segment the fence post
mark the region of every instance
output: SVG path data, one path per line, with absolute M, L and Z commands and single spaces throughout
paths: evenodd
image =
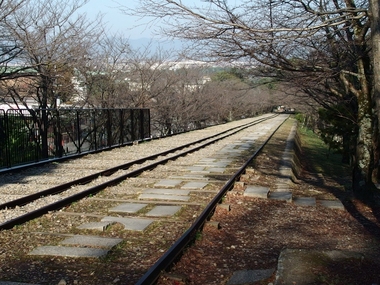
M 12 166 L 11 164 L 10 151 L 10 147 L 9 124 L 9 119 L 8 114 L 9 113 L 5 112 L 4 117 L 4 125 L 6 137 L 5 140 L 5 146 L 6 158 L 6 162 L 5 160 L 6 167 L 10 168 Z
M 107 124 L 106 122 L 107 128 L 107 145 L 108 147 L 112 146 L 113 142 L 112 133 L 111 126 L 112 128 L 111 115 L 110 109 L 108 109 L 106 110 L 107 114 Z
M 42 108 L 41 112 L 41 118 L 42 122 L 41 127 L 41 134 L 42 144 L 41 155 L 42 159 L 46 159 L 49 157 L 48 152 L 48 123 L 49 125 L 48 118 L 47 110 Z
M 77 136 L 77 145 L 78 143 L 77 152 L 80 153 L 81 153 L 81 142 L 80 137 L 81 133 L 80 126 L 80 119 L 79 112 L 80 111 L 76 110 L 76 120 Z
M 120 120 L 119 125 L 120 130 L 119 137 L 120 135 L 119 140 L 119 145 L 122 145 L 124 142 L 124 113 L 123 109 L 120 109 L 119 111 L 120 113 L 120 117 L 119 115 Z
M 134 141 L 135 141 L 135 122 L 134 113 L 134 109 L 132 109 L 130 110 L 131 118 L 131 140 Z
M 61 130 L 60 118 L 59 111 L 57 110 L 55 110 L 56 114 L 56 126 L 54 126 L 55 132 L 56 132 L 55 137 L 56 156 L 57 157 L 63 157 L 63 144 L 62 139 L 63 141 Z

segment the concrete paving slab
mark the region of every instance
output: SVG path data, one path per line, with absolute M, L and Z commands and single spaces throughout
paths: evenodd
M 195 165 L 193 166 L 205 167 L 222 168 L 224 168 L 230 164 L 230 162 L 216 161 L 211 163 L 206 163 L 202 164 L 198 163 Z
M 205 157 L 207 158 L 203 158 L 198 161 L 201 162 L 206 162 L 204 163 L 210 162 L 214 162 L 215 160 L 215 158 L 209 158 Z
M 339 264 L 345 259 L 357 259 L 360 265 L 363 255 L 359 253 L 344 251 L 322 251 L 298 249 L 285 249 L 280 254 L 278 261 L 278 266 L 276 274 L 276 280 L 275 285 L 313 284 L 320 284 L 321 280 L 318 272 L 325 270 L 335 263 Z
M 186 181 L 187 180 L 198 180 L 209 181 L 210 179 L 201 174 L 197 174 L 196 173 L 192 174 L 185 174 L 178 176 L 173 176 L 170 178 L 177 179 L 181 179 Z
M 292 177 L 293 174 L 291 168 L 286 167 L 284 168 L 281 169 L 281 167 L 279 171 L 280 176 L 285 177 L 283 178 L 288 178 Z
M 99 258 L 105 256 L 108 252 L 109 251 L 104 249 L 90 248 L 71 247 L 57 246 L 42 246 L 35 249 L 31 252 L 30 251 L 29 255 L 50 256 L 72 257 Z
M 287 179 L 281 179 L 281 182 L 279 179 L 279 182 L 273 185 L 277 188 L 275 189 L 288 189 L 289 191 L 289 187 L 290 187 L 288 183 L 289 180 Z
M 208 183 L 204 182 L 194 181 L 190 181 L 192 182 L 189 182 L 182 186 L 181 189 L 185 189 L 192 190 L 202 189 L 207 186 Z
M 220 168 L 224 168 L 231 164 L 233 161 L 219 161 L 211 166 L 214 166 L 212 167 Z
M 289 191 L 290 187 L 288 183 L 285 183 L 289 180 L 286 180 L 286 182 L 278 183 L 275 184 L 275 188 L 280 192 L 281 191 Z
M 264 198 L 268 198 L 269 190 L 269 188 L 268 187 L 252 185 L 248 185 L 245 191 L 244 192 L 244 196 L 249 197 Z
M 211 173 L 225 173 L 223 172 L 227 169 L 223 168 L 208 168 L 210 169 L 206 169 Z
M 228 164 L 226 165 L 228 165 L 234 162 L 234 160 L 230 158 L 220 157 L 219 156 L 218 161 Z
M 118 244 L 123 241 L 123 239 L 115 238 L 106 238 L 104 237 L 92 236 L 77 235 L 66 239 L 61 242 L 60 243 L 60 244 L 67 245 L 74 245 L 90 247 L 97 247 L 110 249 Z
M 181 206 L 170 206 L 160 205 L 155 207 L 145 215 L 150 216 L 159 216 L 157 217 L 166 216 L 172 216 L 176 213 L 181 209 Z
M 245 136 L 240 138 L 241 140 L 242 141 L 246 141 L 244 142 L 249 143 L 253 144 L 254 142 L 257 138 L 258 137 L 254 136 L 248 135 L 249 136 Z
M 206 175 L 210 174 L 210 171 L 208 170 L 203 170 L 201 171 L 189 171 L 192 173 L 197 174 L 201 174 Z
M 171 187 L 175 187 L 182 183 L 184 181 L 180 180 L 168 179 L 164 179 L 162 180 L 161 180 L 155 184 L 154 183 L 154 187 L 166 187 L 170 188 Z
M 345 208 L 341 201 L 337 200 L 320 200 L 319 203 L 323 206 L 328 208 L 333 209 L 345 210 Z
M 182 189 L 162 189 L 148 188 L 150 189 L 145 189 L 143 190 L 143 194 L 150 194 L 173 195 L 179 195 L 186 196 L 190 194 L 190 190 Z
M 135 213 L 147 206 L 149 204 L 131 203 L 125 203 L 120 205 L 119 205 L 108 210 L 109 212 L 128 213 Z
M 93 230 L 104 231 L 113 223 L 108 221 L 106 222 L 94 222 L 83 224 L 77 227 L 77 229 L 89 230 Z
M 212 165 L 214 165 L 215 164 L 217 160 L 215 159 L 210 160 L 204 161 L 200 160 L 193 165 L 195 167 L 206 167 Z
M 231 277 L 227 283 L 227 285 L 238 285 L 249 284 L 267 279 L 271 277 L 275 271 L 275 269 L 264 269 L 262 270 L 243 270 L 234 272 L 233 276 Z
M 188 166 L 190 167 L 186 167 L 186 171 L 187 170 L 191 172 L 204 172 L 205 170 L 205 166 Z
M 235 157 L 241 154 L 241 151 L 240 151 L 236 149 L 223 149 L 217 152 L 216 157 L 221 157 L 225 156 L 230 157 Z
M 278 200 L 283 200 L 289 202 L 293 201 L 292 200 L 292 194 L 291 192 L 287 192 L 284 191 L 280 192 L 270 192 L 269 195 L 269 199 Z
M 293 201 L 296 205 L 303 206 L 316 206 L 316 201 L 315 197 L 295 197 L 294 199 L 293 197 Z
M 251 147 L 253 144 L 254 142 L 255 141 L 250 138 L 242 138 L 241 141 L 242 141 L 241 146 L 244 147 Z
M 140 194 L 138 198 L 140 200 L 163 200 L 180 201 L 189 201 L 190 197 L 188 196 L 178 195 L 174 195 L 160 194 L 142 193 L 144 194 Z
M 104 218 L 100 221 L 105 222 L 105 221 L 119 223 L 123 225 L 125 229 L 125 230 L 144 231 L 146 227 L 148 227 L 153 221 L 154 220 L 146 219 L 132 218 L 120 217 L 116 217 L 108 216 Z

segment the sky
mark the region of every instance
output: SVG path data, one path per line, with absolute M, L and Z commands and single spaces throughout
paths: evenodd
M 137 17 L 131 17 L 124 14 L 117 8 L 118 4 L 112 0 L 89 0 L 89 2 L 80 9 L 80 13 L 86 13 L 90 19 L 95 19 L 99 13 L 103 14 L 103 20 L 106 24 L 110 31 L 114 33 L 122 33 L 128 38 L 134 39 L 147 37 L 148 38 L 152 36 L 152 32 L 142 27 L 135 27 L 140 23 L 144 22 L 138 21 Z M 120 0 L 119 3 L 124 1 L 123 6 L 132 7 L 136 6 L 138 1 L 128 0 L 125 1 Z
M 104 21 L 113 33 L 119 32 L 123 34 L 128 38 L 132 39 L 147 38 L 152 38 L 153 36 L 152 29 L 147 28 L 147 25 L 143 24 L 147 22 L 147 20 L 142 20 L 137 17 L 128 16 L 124 14 L 117 8 L 120 2 L 124 7 L 130 7 L 132 8 L 137 6 L 139 1 L 137 0 L 91 0 L 79 11 L 86 13 L 90 19 L 94 19 L 98 13 L 104 14 Z M 198 4 L 205 5 L 206 0 L 182 0 L 183 5 L 193 6 Z

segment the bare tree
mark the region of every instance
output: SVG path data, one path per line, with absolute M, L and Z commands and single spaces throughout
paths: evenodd
M 73 81 L 74 72 L 87 56 L 92 44 L 102 32 L 94 22 L 89 22 L 85 16 L 77 13 L 78 9 L 88 1 L 86 0 L 81 1 L 35 0 L 29 0 L 24 2 L 22 6 L 12 11 L 4 20 L 2 24 L 9 37 L 20 47 L 21 51 L 17 56 L 17 65 L 23 67 L 18 69 L 9 80 L 3 80 L 3 89 L 7 90 L 7 95 L 12 99 L 14 103 L 29 109 L 39 130 L 42 142 L 41 149 L 42 158 L 48 157 L 47 135 L 50 122 L 47 109 L 55 107 L 59 97 L 65 100 L 73 100 L 77 90 Z M 33 98 L 37 108 L 41 114 L 40 119 L 37 118 L 36 113 L 27 103 L 26 98 Z
M 118 35 L 103 35 L 95 45 L 90 57 L 85 64 L 79 67 L 81 81 L 85 83 L 85 91 L 84 102 L 89 106 L 97 108 L 106 108 L 127 107 L 126 96 L 129 86 L 126 79 L 128 72 L 128 68 L 127 64 L 132 52 L 129 45 L 128 40 Z
M 175 79 L 168 72 L 178 59 L 172 57 L 172 53 L 169 51 L 164 51 L 160 48 L 153 52 L 150 45 L 147 46 L 133 51 L 128 60 L 128 75 L 127 79 L 129 84 L 129 89 L 126 95 L 126 99 L 129 103 L 130 107 L 143 108 L 150 106 L 150 104 L 156 100 L 156 98 L 163 94 L 175 83 Z
M 175 68 L 166 69 L 166 75 L 171 83 L 165 93 L 161 93 L 150 105 L 154 115 L 153 117 L 156 129 L 160 130 L 161 134 L 176 133 L 186 131 L 196 127 L 200 127 L 202 123 L 210 121 L 210 106 L 209 98 L 203 92 L 206 81 L 203 68 L 193 68 L 185 67 Z
M 377 0 L 332 1 L 309 1 L 297 0 L 285 1 L 281 0 L 271 1 L 241 1 L 231 7 L 226 0 L 209 0 L 196 6 L 186 6 L 182 1 L 168 0 L 140 0 L 140 6 L 133 12 L 143 16 L 147 16 L 162 22 L 163 31 L 165 35 L 193 41 L 195 45 L 192 49 L 194 56 L 226 60 L 240 60 L 249 61 L 254 65 L 264 65 L 276 71 L 279 78 L 283 78 L 300 87 L 300 90 L 318 101 L 323 102 L 319 96 L 333 97 L 337 100 L 356 100 L 357 108 L 355 122 L 358 127 L 355 158 L 354 187 L 359 192 L 366 192 L 377 182 L 376 171 L 379 159 L 379 148 L 377 127 L 379 119 L 379 106 L 373 107 L 379 97 L 379 15 L 379 5 Z
M 0 79 L 12 77 L 14 73 L 20 71 L 13 68 L 7 68 L 10 63 L 15 61 L 22 51 L 22 46 L 14 39 L 5 25 L 6 19 L 22 7 L 26 0 L 9 0 L 7 1 L 1 1 L 0 4 L 0 68 L 1 66 L 0 75 Z
M 29 89 L 34 91 L 28 93 L 36 100 L 38 107 L 43 109 L 55 106 L 56 102 L 57 96 L 72 96 L 75 90 L 71 81 L 76 65 L 81 64 L 83 59 L 87 56 L 92 42 L 96 40 L 99 34 L 99 31 L 94 22 L 89 22 L 84 15 L 77 14 L 78 9 L 84 5 L 87 1 L 73 1 L 69 0 L 63 1 L 35 0 L 37 1 L 26 1 L 23 6 L 16 10 L 5 19 L 4 24 L 10 37 L 22 47 L 22 51 L 17 57 L 18 65 L 24 67 L 29 72 L 20 72 L 14 77 L 28 77 L 33 80 L 23 81 L 31 85 Z M 12 94 L 18 103 L 23 103 L 22 94 L 17 94 L 17 90 L 14 89 Z M 72 98 L 64 98 L 63 99 L 69 100 Z

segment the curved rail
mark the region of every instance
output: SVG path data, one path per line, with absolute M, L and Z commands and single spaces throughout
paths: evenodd
M 234 183 L 238 180 L 248 166 L 256 157 L 276 132 L 283 124 L 279 125 L 265 141 L 244 164 L 226 183 L 221 189 L 211 202 L 210 202 L 197 219 L 191 226 L 168 250 L 146 273 L 135 285 L 150 285 L 155 283 L 163 271 L 170 267 L 173 263 L 183 252 L 188 245 L 195 240 L 196 233 L 200 231 L 206 221 L 214 211 L 217 206 L 228 191 L 229 191 L 234 187 Z
M 24 223 L 30 220 L 41 216 L 51 211 L 54 211 L 81 199 L 87 196 L 95 194 L 104 189 L 110 186 L 115 185 L 130 177 L 135 177 L 145 171 L 153 169 L 159 165 L 161 165 L 198 150 L 243 130 L 254 125 L 277 116 L 276 114 L 244 125 L 236 127 L 208 137 L 156 154 L 134 161 L 111 168 L 61 185 L 56 186 L 40 192 L 17 199 L 0 205 L 0 209 L 10 208 L 27 204 L 45 196 L 50 195 L 57 194 L 62 192 L 74 185 L 87 183 L 97 178 L 101 175 L 110 175 L 119 170 L 123 170 L 127 169 L 131 166 L 137 164 L 156 158 L 160 156 L 167 155 L 174 152 L 211 139 L 211 140 L 191 149 L 158 161 L 125 174 L 103 183 L 89 188 L 81 192 L 68 197 L 56 202 L 40 208 L 3 223 L 0 226 L 0 230 L 10 229 L 17 225 Z

